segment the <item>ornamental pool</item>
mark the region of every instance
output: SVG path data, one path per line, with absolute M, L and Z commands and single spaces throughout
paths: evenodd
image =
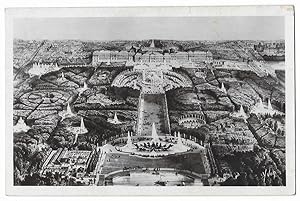
M 203 186 L 201 179 L 194 179 L 185 175 L 174 172 L 163 171 L 159 171 L 155 173 L 154 171 L 151 171 L 147 172 L 130 172 L 130 175 L 122 176 L 118 176 L 112 179 L 112 185 L 117 185 L 136 186 Z

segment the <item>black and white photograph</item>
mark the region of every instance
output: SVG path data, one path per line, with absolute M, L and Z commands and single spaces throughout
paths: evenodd
M 207 193 L 240 186 L 244 191 L 255 186 L 264 189 L 293 189 L 294 179 L 294 124 L 293 57 L 293 30 L 286 27 L 293 27 L 293 7 L 287 7 L 276 15 L 275 11 L 283 9 L 275 6 L 269 8 L 273 14 L 268 14 L 268 6 L 261 9 L 251 7 L 248 15 L 220 15 L 222 8 L 211 9 L 201 14 L 202 9 L 188 11 L 200 15 L 163 15 L 163 9 L 145 9 L 145 13 L 159 13 L 154 15 L 135 14 L 128 8 L 128 15 L 123 15 L 127 8 L 122 8 L 118 15 L 108 14 L 109 8 L 103 10 L 103 14 L 93 16 L 86 10 L 65 8 L 70 12 L 63 16 L 51 14 L 55 10 L 23 9 L 29 15 L 17 15 L 9 18 L 10 49 L 9 64 L 11 87 L 11 105 L 9 138 L 7 160 L 11 161 L 6 180 L 12 187 L 31 187 L 31 194 L 38 193 L 33 189 L 59 187 L 60 191 L 70 187 L 74 191 L 82 185 L 85 190 L 108 189 L 115 192 L 125 188 L 137 191 L 141 189 L 178 189 L 187 192 L 189 188 L 196 194 Z M 172 8 L 166 8 L 166 12 L 172 13 Z M 21 11 L 12 9 L 10 14 Z M 118 13 L 115 7 L 111 13 Z

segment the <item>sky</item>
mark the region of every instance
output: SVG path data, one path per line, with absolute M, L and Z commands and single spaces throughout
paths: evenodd
M 184 40 L 279 40 L 284 39 L 284 17 L 270 16 L 263 16 L 259 17 L 255 16 L 247 17 L 237 16 L 239 17 L 135 17 L 117 17 L 81 18 L 19 18 L 14 21 L 14 38 L 28 40 L 39 40 L 43 39 L 54 40 L 74 39 L 87 40 L 132 40 L 155 39 Z

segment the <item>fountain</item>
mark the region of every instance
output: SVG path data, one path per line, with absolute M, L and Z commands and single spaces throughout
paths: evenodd
M 88 131 L 85 126 L 84 121 L 82 116 L 81 118 L 80 131 L 79 135 L 80 134 L 84 134 L 88 132 Z
M 247 118 L 247 115 L 244 110 L 242 105 L 241 104 L 240 109 L 238 112 L 233 112 L 231 115 L 231 116 L 236 118 L 240 118 L 244 119 L 245 122 Z
M 65 79 L 64 73 L 62 71 L 61 75 L 61 79 Z
M 85 126 L 84 121 L 82 116 L 81 119 L 80 127 L 72 127 L 68 129 L 70 131 L 74 133 L 75 133 L 74 145 L 77 141 L 78 137 L 78 135 L 89 133 L 88 132 L 88 131 Z
M 61 72 L 61 75 L 57 80 L 61 82 L 67 81 L 67 79 L 65 77 L 64 72 Z
M 173 150 L 177 152 L 185 152 L 189 150 L 189 147 L 188 147 L 184 145 L 181 137 L 181 134 L 178 130 L 177 135 L 177 143 L 174 145 Z
M 221 83 L 221 91 L 226 94 L 227 92 L 226 88 L 225 88 L 223 83 Z
M 244 111 L 243 106 L 241 104 L 239 114 L 242 116 L 246 116 L 245 112 Z
M 89 89 L 87 84 L 85 80 L 82 88 L 78 88 L 79 94 L 79 96 L 85 91 L 88 89 Z
M 184 144 L 183 140 L 182 140 L 180 132 L 177 133 L 177 143 L 174 143 L 173 140 L 168 137 L 162 138 L 160 139 L 156 129 L 155 123 L 153 121 L 152 126 L 151 136 L 146 136 L 142 138 L 144 139 L 134 138 L 138 140 L 136 141 L 138 142 L 133 143 L 131 137 L 130 132 L 128 132 L 127 137 L 127 144 L 117 149 L 118 151 L 130 153 L 136 155 L 147 157 L 160 157 L 172 154 L 186 152 L 191 149 L 188 145 Z M 175 137 L 176 137 L 176 132 L 174 133 Z M 195 143 L 192 140 L 190 141 L 194 143 Z M 197 146 L 196 144 L 194 145 Z
M 20 117 L 16 125 L 13 126 L 13 132 L 15 133 L 26 132 L 30 129 L 29 125 L 28 127 L 22 117 Z
M 132 144 L 133 146 L 131 136 L 129 131 L 128 130 L 127 142 L 127 146 L 131 148 L 132 148 Z
M 112 119 L 116 122 L 120 122 L 119 121 L 117 117 L 117 113 L 115 111 L 114 115 L 114 119 Z
M 258 107 L 260 108 L 264 108 L 264 106 L 261 98 L 259 98 Z
M 244 120 L 247 119 L 247 116 L 244 110 L 242 105 L 241 104 L 240 109 L 238 116 L 244 119 Z
M 268 110 L 271 111 L 273 110 L 270 99 L 269 97 L 268 102 Z
M 260 97 L 258 103 L 256 103 L 256 105 L 251 109 L 250 113 L 259 114 L 268 114 L 272 115 L 276 113 L 280 114 L 282 112 L 274 110 L 271 104 L 270 98 L 269 100 L 268 98 L 268 102 L 267 106 L 263 104 L 262 100 Z
M 108 118 L 108 122 L 114 124 L 122 124 L 122 122 L 118 120 L 117 114 L 115 111 L 114 116 L 114 118 L 112 118 L 114 119 Z
M 84 87 L 82 88 L 87 89 L 88 89 L 87 83 L 85 81 L 84 83 Z
M 69 118 L 75 116 L 75 115 L 72 111 L 69 103 L 67 103 L 67 107 L 66 111 L 64 110 L 58 113 L 60 114 L 57 114 L 61 117 L 62 117 L 61 121 L 62 121 L 67 118 Z
M 127 141 L 126 145 L 121 148 L 123 150 L 121 151 L 130 152 L 134 150 L 134 149 L 132 141 L 130 132 L 128 130 L 127 137 Z
M 60 69 L 57 63 L 56 62 L 53 68 L 54 72 L 55 71 L 61 70 Z
M 182 145 L 183 144 L 182 141 L 181 135 L 179 131 L 178 130 L 177 136 L 178 134 L 177 139 L 177 144 Z
M 156 129 L 154 121 L 152 124 L 152 136 L 151 134 L 152 138 L 151 142 L 157 143 L 155 142 L 160 142 Z
M 74 115 L 71 110 L 70 104 L 68 102 L 67 107 L 67 114 L 72 115 Z

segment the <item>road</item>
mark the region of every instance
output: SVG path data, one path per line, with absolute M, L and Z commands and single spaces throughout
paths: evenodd
M 45 43 L 45 40 L 41 42 L 41 43 L 31 56 L 18 70 L 15 74 L 14 79 L 15 80 L 16 80 L 17 76 L 22 73 L 25 73 L 26 69 L 27 71 L 30 66 L 27 64 L 31 63 L 38 53 L 42 47 Z

